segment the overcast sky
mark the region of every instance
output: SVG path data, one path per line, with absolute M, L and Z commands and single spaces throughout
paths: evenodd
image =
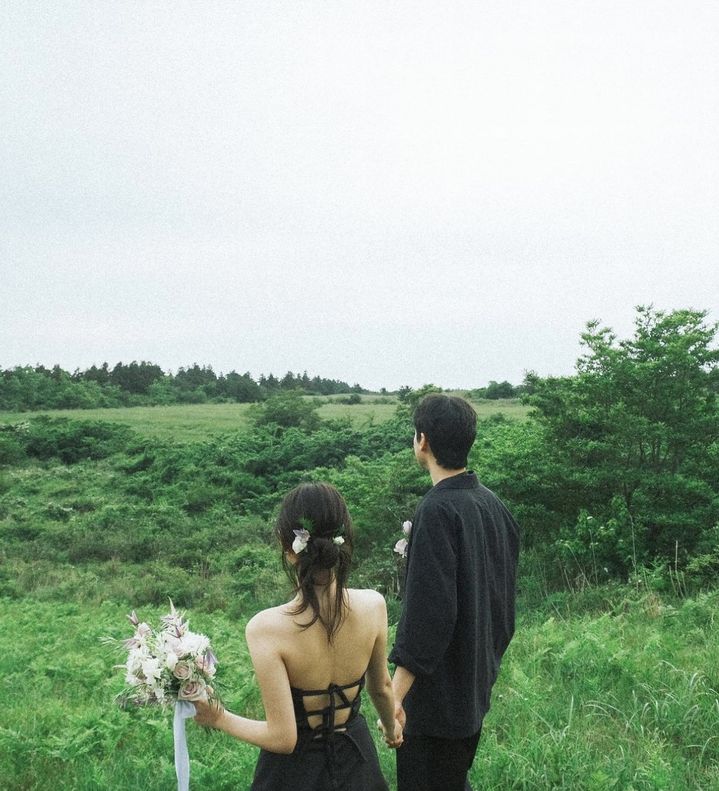
M 302 371 L 379 388 L 431 382 L 447 387 L 477 387 L 492 379 L 519 382 L 529 368 L 543 375 L 572 373 L 585 321 L 597 318 L 625 336 L 632 331 L 635 304 L 703 309 L 719 319 L 719 3 L 666 0 L 533 0 L 288 2 L 85 2 L 0 0 L 0 367 L 39 362 L 72 369 L 106 361 L 152 360 L 167 370 L 196 362 L 252 374 Z

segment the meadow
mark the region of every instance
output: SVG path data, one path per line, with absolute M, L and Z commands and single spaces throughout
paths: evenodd
M 474 789 L 656 790 L 719 789 L 719 765 L 716 657 L 719 653 L 719 634 L 716 621 L 719 593 L 673 602 L 635 590 L 603 589 L 555 598 L 541 610 L 520 611 L 517 633 L 502 668 L 471 776 Z M 4 790 L 94 791 L 98 789 L 162 791 L 174 787 L 171 714 L 157 710 L 121 711 L 112 704 L 123 683 L 113 664 L 121 659 L 100 640 L 105 636 L 126 637 L 130 631 L 125 616 L 129 604 L 109 600 L 99 604 L 2 599 L 0 619 L 3 642 L 0 669 L 3 706 L 0 715 L 0 775 Z M 230 709 L 252 716 L 263 716 L 243 637 L 244 621 L 221 613 L 189 612 L 192 628 L 211 635 L 218 652 L 224 700 Z M 248 788 L 257 753 L 254 748 L 188 724 L 193 788 L 224 791 Z M 393 755 L 378 744 L 383 771 L 394 782 Z M 138 614 L 155 623 L 165 609 L 144 607 Z M 362 709 L 371 723 L 376 716 L 366 700 Z
M 220 660 L 220 688 L 227 707 L 249 716 L 263 716 L 244 640 L 244 626 L 255 610 L 282 601 L 288 592 L 271 534 L 272 515 L 282 493 L 299 481 L 318 477 L 332 480 L 346 495 L 358 534 L 354 586 L 374 586 L 386 595 L 393 624 L 398 617 L 398 558 L 391 552 L 401 525 L 430 483 L 411 459 L 407 418 L 387 399 L 350 404 L 313 401 L 320 421 L 310 427 L 266 425 L 247 405 L 219 404 L 73 411 L 61 414 L 5 413 L 0 415 L 0 786 L 8 791 L 168 790 L 175 787 L 171 714 L 157 710 L 121 711 L 112 702 L 124 683 L 114 665 L 123 659 L 101 638 L 129 636 L 125 614 L 135 608 L 144 620 L 156 622 L 171 598 L 188 614 L 192 628 L 210 635 Z M 551 523 L 532 486 L 545 486 L 537 428 L 527 418 L 528 407 L 516 402 L 478 403 L 481 424 L 471 463 L 488 483 L 511 501 L 527 530 L 520 580 L 517 630 L 502 667 L 471 776 L 474 789 L 542 789 L 662 791 L 719 791 L 719 657 L 718 590 L 706 575 L 693 585 L 680 567 L 638 566 L 622 580 L 597 570 L 597 564 L 563 565 L 563 549 L 575 556 L 580 550 L 560 533 L 556 544 L 541 555 L 542 525 Z M 249 787 L 257 750 L 188 724 L 193 788 L 221 791 Z M 385 775 L 394 783 L 393 754 L 377 743 Z M 594 540 L 586 557 L 595 557 L 606 548 Z M 367 700 L 362 709 L 371 722 L 376 718 Z
M 14 424 L 41 415 L 79 420 L 96 420 L 119 423 L 129 426 L 143 436 L 181 441 L 197 441 L 212 435 L 245 430 L 251 425 L 249 417 L 253 405 L 245 403 L 221 403 L 217 404 L 184 404 L 180 405 L 85 409 L 41 410 L 30 412 L 0 412 L 0 424 Z M 318 404 L 318 415 L 325 420 L 349 419 L 355 426 L 384 423 L 395 415 L 398 402 L 396 398 L 388 396 L 366 396 L 357 404 L 344 404 L 336 397 L 322 397 L 306 396 L 307 400 Z M 511 419 L 524 419 L 530 410 L 517 399 L 489 400 L 472 401 L 479 416 L 502 415 Z

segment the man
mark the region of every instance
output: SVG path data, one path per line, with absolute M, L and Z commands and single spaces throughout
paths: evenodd
M 477 748 L 483 719 L 490 706 L 490 691 L 497 677 L 500 661 L 514 632 L 515 579 L 519 546 L 519 528 L 504 504 L 467 469 L 467 456 L 476 436 L 476 413 L 465 400 L 440 394 L 426 395 L 414 412 L 414 451 L 417 462 L 429 472 L 433 486 L 417 507 L 409 540 L 405 594 L 395 643 L 389 658 L 396 666 L 393 684 L 398 719 L 404 728 L 404 744 L 397 752 L 398 791 L 472 791 L 467 778 Z

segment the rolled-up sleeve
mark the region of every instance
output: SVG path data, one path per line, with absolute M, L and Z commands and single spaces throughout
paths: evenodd
M 415 675 L 428 675 L 434 672 L 444 656 L 454 633 L 457 616 L 457 563 L 453 519 L 444 507 L 424 502 L 415 517 L 410 542 L 403 608 L 394 645 L 389 658 L 392 663 L 404 667 Z

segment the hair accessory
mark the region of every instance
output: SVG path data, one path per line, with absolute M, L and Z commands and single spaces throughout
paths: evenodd
M 292 544 L 292 549 L 295 554 L 299 554 L 305 550 L 309 541 L 312 537 L 309 531 L 305 528 L 298 530 L 293 530 L 295 537 Z M 332 538 L 333 543 L 338 546 L 344 544 L 345 540 L 343 536 L 339 535 Z
M 302 529 L 300 530 L 293 530 L 295 537 L 292 544 L 292 551 L 298 554 L 305 550 L 308 542 L 311 536 L 307 529 Z

